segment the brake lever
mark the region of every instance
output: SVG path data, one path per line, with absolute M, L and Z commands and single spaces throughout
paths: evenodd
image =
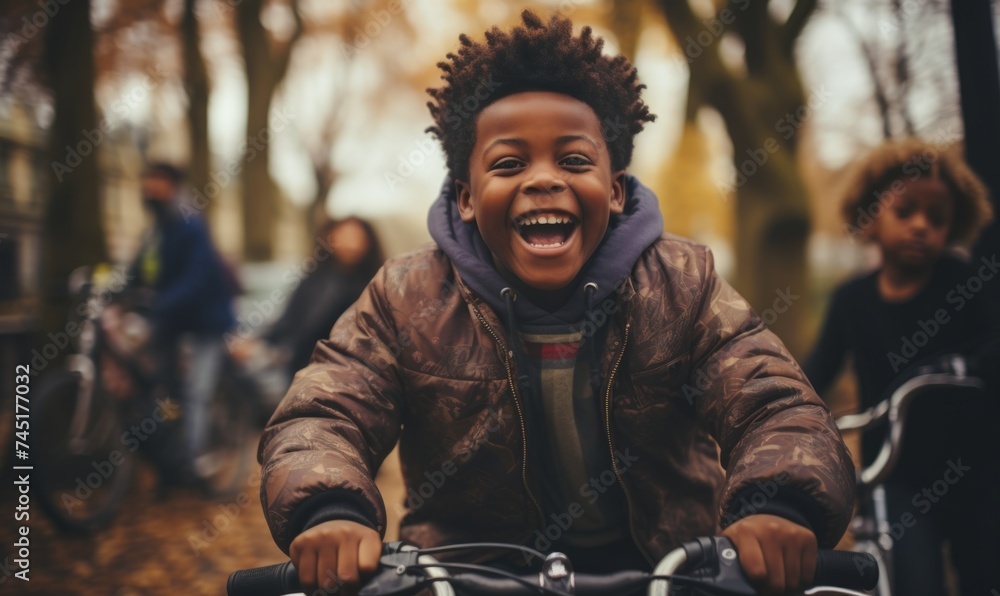
M 671 589 L 675 587 L 688 589 L 700 594 L 708 594 L 748 596 L 755 596 L 757 592 L 750 584 L 739 563 L 737 553 L 731 541 L 725 537 L 702 537 L 696 540 L 681 545 L 689 557 L 680 570 L 690 569 L 688 573 L 675 573 L 671 580 Z
M 378 571 L 365 585 L 359 592 L 359 596 L 404 596 L 417 593 L 425 587 L 426 579 L 421 573 L 407 572 L 411 567 L 418 564 L 419 550 L 402 550 L 404 542 L 393 542 L 383 545 L 383 554 L 380 558 Z

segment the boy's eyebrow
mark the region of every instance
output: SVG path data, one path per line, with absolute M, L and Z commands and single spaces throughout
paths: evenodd
M 583 141 L 593 146 L 594 150 L 599 150 L 598 144 L 589 137 L 585 135 L 564 135 L 556 138 L 556 144 L 561 145 L 578 140 Z M 500 144 L 511 145 L 518 147 L 523 147 L 528 144 L 526 140 L 519 138 L 501 138 L 493 141 L 483 149 L 483 153 L 485 153 L 495 146 Z
M 569 143 L 570 142 L 580 140 L 592 145 L 595 150 L 599 150 L 597 143 L 595 142 L 589 137 L 585 135 L 565 135 L 557 138 L 556 143 L 560 145 Z
M 497 145 L 503 144 L 516 146 L 519 147 L 523 147 L 528 144 L 526 140 L 518 138 L 501 138 L 495 140 L 486 146 L 483 150 L 484 154 L 492 148 Z

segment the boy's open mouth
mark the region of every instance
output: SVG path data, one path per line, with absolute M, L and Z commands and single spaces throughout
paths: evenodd
M 513 226 L 520 236 L 530 245 L 537 248 L 546 248 L 562 246 L 570 237 L 576 227 L 579 223 L 575 216 L 564 212 L 556 212 L 535 210 L 521 215 L 513 219 Z

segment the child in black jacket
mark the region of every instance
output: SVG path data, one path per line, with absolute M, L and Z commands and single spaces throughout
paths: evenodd
M 969 264 L 948 252 L 949 247 L 971 244 L 992 216 L 985 188 L 957 154 L 915 139 L 883 145 L 858 163 L 851 173 L 843 208 L 848 234 L 876 243 L 883 259 L 879 269 L 843 284 L 835 291 L 818 342 L 803 369 L 821 396 L 833 383 L 849 354 L 852 358 L 862 409 L 876 405 L 914 365 L 946 352 L 974 353 L 984 342 L 997 308 L 989 300 L 987 284 L 999 283 L 1000 267 L 996 255 Z M 989 593 L 991 583 L 981 575 L 990 567 L 987 552 L 996 553 L 997 535 L 986 536 L 987 504 L 980 489 L 993 490 L 980 465 L 959 483 L 951 495 L 925 495 L 923 490 L 949 472 L 934 459 L 952 461 L 957 452 L 963 469 L 981 451 L 957 436 L 972 431 L 965 420 L 957 430 L 944 428 L 943 413 L 924 409 L 906 419 L 907 427 L 941 429 L 934 437 L 911 437 L 904 445 L 910 465 L 897 467 L 886 483 L 890 522 L 915 519 L 913 525 L 900 523 L 894 546 L 896 590 L 900 594 L 944 594 L 944 576 L 939 554 L 942 540 L 948 536 L 965 594 Z M 885 436 L 883 427 L 862 436 L 862 460 L 871 464 Z

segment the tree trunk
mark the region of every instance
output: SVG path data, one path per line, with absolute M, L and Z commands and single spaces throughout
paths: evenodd
M 249 261 L 264 261 L 272 259 L 275 228 L 279 213 L 276 194 L 276 187 L 269 173 L 269 133 L 264 133 L 268 128 L 268 119 L 274 85 L 269 72 L 265 65 L 251 61 L 246 63 L 249 96 L 246 126 L 249 146 L 244 158 L 243 185 L 243 216 L 244 256 Z
M 291 9 L 296 23 L 291 38 L 282 48 L 274 47 L 260 19 L 264 0 L 246 0 L 237 7 L 237 22 L 241 40 L 248 92 L 247 126 L 246 130 L 248 146 L 244 155 L 243 184 L 243 215 L 244 257 L 249 261 L 264 261 L 273 258 L 275 232 L 279 215 L 277 188 L 268 170 L 270 137 L 269 116 L 273 93 L 284 77 L 294 45 L 301 35 L 302 27 L 297 1 L 292 0 Z
M 210 221 L 215 213 L 217 196 L 210 197 L 206 194 L 210 180 L 209 175 L 211 163 L 208 122 L 208 107 L 210 88 L 206 65 L 200 50 L 200 29 L 196 14 L 197 0 L 185 0 L 181 28 L 184 69 L 184 81 L 188 99 L 188 123 L 190 143 L 190 161 L 188 169 L 188 182 L 195 196 L 209 197 L 202 215 Z
M 50 134 L 51 190 L 47 207 L 43 262 L 43 309 L 42 328 L 46 330 L 60 329 L 65 322 L 69 301 L 66 285 L 68 275 L 76 267 L 108 261 L 103 226 L 98 152 L 107 132 L 98 127 L 94 94 L 95 67 L 94 62 L 94 38 L 90 18 L 90 0 L 76 0 L 65 5 L 52 17 L 45 34 L 44 62 L 54 101 L 55 116 Z
M 733 164 L 736 170 L 736 271 L 734 285 L 796 356 L 802 356 L 807 348 L 804 322 L 807 318 L 806 251 L 810 225 L 807 194 L 795 161 L 798 129 L 809 108 L 793 58 L 794 43 L 815 3 L 798 0 L 787 22 L 779 25 L 770 19 L 766 2 L 751 3 L 741 8 L 735 2 L 706 23 L 694 14 L 687 0 L 660 0 L 669 25 L 691 68 L 687 112 L 690 119 L 701 104 L 713 107 L 721 114 L 733 144 Z M 713 24 L 733 23 L 724 30 L 738 34 L 744 40 L 746 73 L 733 73 L 724 64 L 718 51 L 720 36 Z
M 994 221 L 985 231 L 976 248 L 976 257 L 988 257 L 1000 252 L 1000 173 L 997 167 L 997 158 L 1000 153 L 1000 71 L 998 67 L 997 44 L 989 0 L 952 0 L 951 7 L 955 35 L 956 57 L 965 135 L 964 139 L 966 158 L 971 167 L 989 188 L 994 211 Z
M 609 23 L 618 43 L 621 53 L 631 60 L 634 60 L 639 38 L 642 31 L 642 16 L 645 0 L 613 0 L 611 13 L 609 17 Z
M 808 214 L 797 209 L 790 209 L 773 199 L 777 195 L 805 197 L 806 189 L 789 159 L 789 166 L 769 180 L 751 178 L 737 191 L 736 242 L 737 275 L 734 282 L 771 330 L 777 334 L 796 357 L 804 357 L 810 345 L 804 325 L 808 301 L 802 299 L 808 295 L 806 272 L 806 250 L 810 228 Z

